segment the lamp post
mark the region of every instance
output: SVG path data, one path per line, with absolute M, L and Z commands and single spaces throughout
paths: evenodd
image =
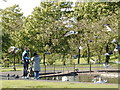
M 78 49 L 78 64 L 80 64 L 80 52 L 82 48 L 81 45 Z
M 43 63 L 45 67 L 45 74 L 46 72 L 46 68 L 45 57 L 46 54 L 51 54 L 48 52 L 44 52 L 43 57 Z

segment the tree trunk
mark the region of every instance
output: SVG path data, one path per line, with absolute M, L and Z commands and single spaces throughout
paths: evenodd
M 70 54 L 70 63 L 72 66 L 72 54 Z
M 99 65 L 101 62 L 101 56 L 102 55 L 98 54 Z
M 108 64 L 109 63 L 110 55 L 106 55 L 106 59 L 105 63 Z M 107 42 L 106 49 L 106 53 L 109 53 L 109 47 Z
M 66 65 L 65 60 L 65 51 L 63 54 L 63 58 L 62 59 L 63 61 L 63 65 Z

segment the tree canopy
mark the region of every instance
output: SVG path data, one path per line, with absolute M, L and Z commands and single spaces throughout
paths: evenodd
M 101 61 L 101 55 L 105 54 L 106 52 L 106 45 L 109 45 L 109 52 L 113 52 L 115 46 L 110 42 L 114 39 L 118 40 L 118 10 L 119 6 L 118 3 L 120 2 L 88 2 L 84 3 L 80 2 L 76 2 L 74 8 L 73 6 L 73 2 L 53 2 L 49 1 L 51 2 L 41 2 L 39 6 L 35 7 L 31 15 L 24 17 L 19 6 L 17 5 L 12 6 L 0 11 L 1 14 L 0 19 L 1 17 L 1 22 L 0 22 L 2 29 L 2 50 L 3 52 L 7 52 L 8 48 L 11 46 L 16 46 L 22 49 L 27 46 L 30 50 L 35 51 L 42 53 L 47 51 L 51 53 L 55 53 L 62 54 L 64 58 L 66 54 L 70 54 L 75 55 L 73 54 L 78 54 L 78 50 L 81 45 L 84 48 L 81 52 L 82 55 L 91 56 L 97 56 Z M 72 30 L 79 33 L 77 34 L 73 34 L 67 37 L 63 36 L 68 32 Z M 109 25 L 112 31 L 107 31 L 107 28 L 103 25 L 105 24 Z M 88 64 L 89 62 L 89 57 L 88 59 Z

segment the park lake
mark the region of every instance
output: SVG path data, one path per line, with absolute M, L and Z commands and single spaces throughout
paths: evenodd
M 88 82 L 95 83 L 92 81 L 95 77 L 96 76 L 100 77 L 104 80 L 107 80 L 107 82 L 105 83 L 118 84 L 118 78 L 119 74 L 117 73 L 104 73 L 106 72 L 100 74 L 96 73 L 98 74 L 84 73 L 81 74 L 81 73 L 75 76 L 62 76 L 50 77 L 41 78 L 39 79 L 48 80 L 55 80 L 62 81 L 63 79 L 63 77 L 66 77 L 67 79 L 63 81 L 74 82 Z

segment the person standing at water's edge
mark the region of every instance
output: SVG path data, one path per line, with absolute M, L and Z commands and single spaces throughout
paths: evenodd
M 37 81 L 39 78 L 40 66 L 40 57 L 36 52 L 35 54 L 34 52 L 33 57 L 31 60 L 33 61 L 33 67 L 34 69 L 33 68 L 34 72 L 34 77 Z
M 28 71 L 27 73 L 29 62 L 30 58 L 28 56 L 28 48 L 24 48 L 24 52 L 22 54 L 22 58 L 23 70 L 23 76 L 24 78 L 28 76 L 27 75 Z

